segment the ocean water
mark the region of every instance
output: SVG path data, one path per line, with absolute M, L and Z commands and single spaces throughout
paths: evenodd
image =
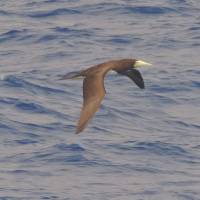
M 36 200 L 40 199 L 65 200 L 200 200 L 200 0 L 149 0 L 145 1 L 133 0 L 18 0 L 0 0 L 0 7 L 0 187 L 0 200 Z M 153 64 L 152 68 L 144 68 L 140 70 L 145 80 L 146 90 L 141 90 L 125 77 L 109 74 L 104 81 L 107 93 L 100 109 L 83 133 L 78 135 L 74 134 L 82 103 L 82 80 L 76 80 L 59 81 L 57 77 L 71 71 L 83 69 L 108 60 L 118 58 L 140 58 Z

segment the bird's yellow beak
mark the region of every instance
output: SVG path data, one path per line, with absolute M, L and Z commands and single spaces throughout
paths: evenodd
M 152 66 L 152 64 L 145 62 L 141 60 L 137 60 L 134 65 L 134 66 L 132 67 L 137 68 L 145 66 Z

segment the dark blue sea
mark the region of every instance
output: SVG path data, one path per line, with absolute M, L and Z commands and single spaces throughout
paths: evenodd
M 0 200 L 154 200 L 200 200 L 200 0 L 194 0 L 90 0 L 0 0 Z M 144 67 L 140 69 L 145 82 L 146 90 L 141 90 L 126 77 L 113 74 L 108 74 L 105 79 L 106 96 L 99 110 L 86 129 L 79 135 L 74 134 L 82 103 L 82 80 L 71 80 L 59 81 L 59 77 L 69 72 L 87 68 L 108 60 L 121 58 L 136 58 L 152 63 L 152 67 Z

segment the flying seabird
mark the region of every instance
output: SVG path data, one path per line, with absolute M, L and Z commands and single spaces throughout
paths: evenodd
M 116 72 L 121 75 L 124 75 L 130 78 L 139 88 L 144 89 L 144 82 L 140 72 L 136 69 L 142 66 L 149 66 L 152 64 L 142 61 L 143 60 L 129 59 L 122 59 L 120 60 L 113 60 L 102 63 L 91 67 L 84 70 L 72 72 L 68 73 L 60 78 L 60 80 L 71 79 L 82 77 L 84 78 L 83 83 L 83 104 L 82 109 L 80 114 L 80 118 L 78 122 L 76 132 L 77 134 L 81 132 L 85 128 L 89 121 L 94 115 L 98 109 L 104 97 L 106 92 L 104 86 L 104 78 L 107 72 L 111 70 L 115 71 Z

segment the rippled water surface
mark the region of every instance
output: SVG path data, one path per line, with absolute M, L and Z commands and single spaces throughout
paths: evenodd
M 0 7 L 0 153 L 0 200 L 27 200 L 50 199 L 73 200 L 161 200 L 196 200 L 200 199 L 200 46 L 200 0 L 149 0 L 145 1 L 133 0 L 28 0 L 0 0 Z M 74 134 L 82 102 L 82 80 L 59 81 L 58 77 L 64 73 L 88 67 L 114 58 L 139 58 L 154 64 L 152 68 L 144 68 L 140 70 L 145 80 L 146 90 L 141 90 L 125 77 L 110 74 L 106 78 L 105 82 L 107 93 L 99 111 L 84 132 L 79 135 Z

